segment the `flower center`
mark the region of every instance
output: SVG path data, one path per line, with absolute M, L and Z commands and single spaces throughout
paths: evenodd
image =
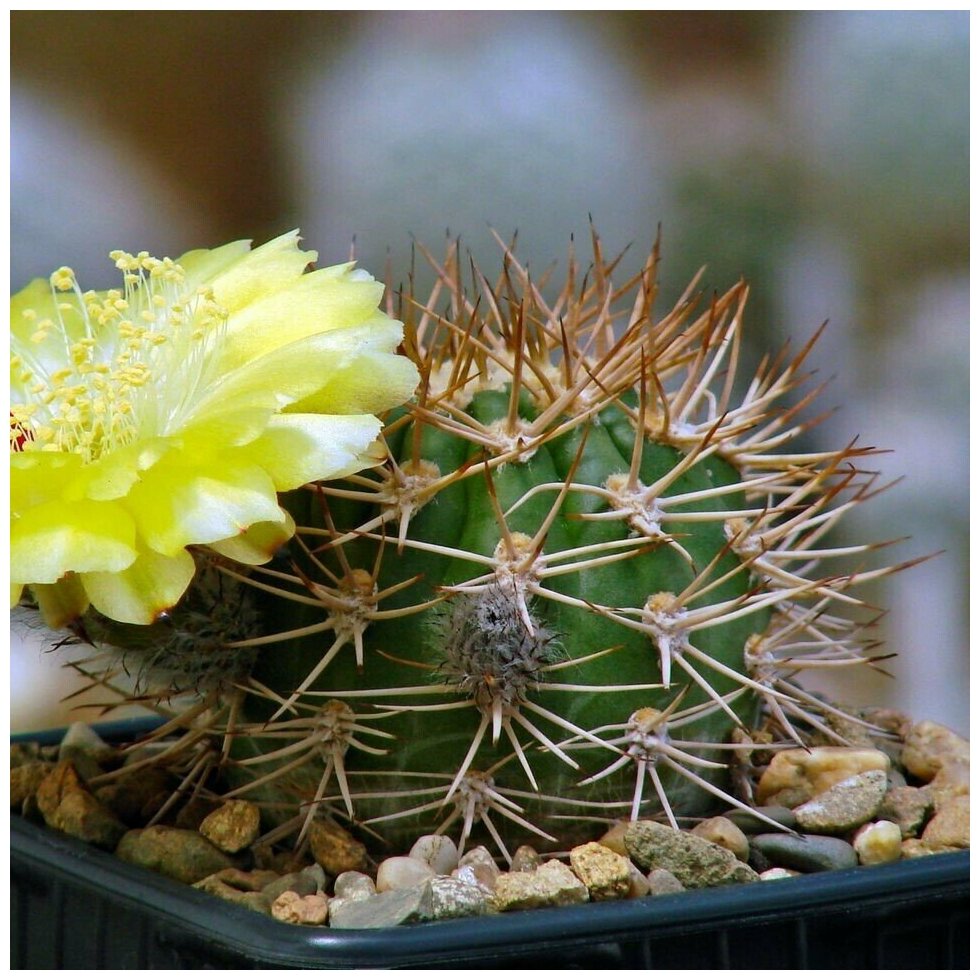
M 10 407 L 11 451 L 47 451 L 79 453 L 89 462 L 147 435 L 165 435 L 173 430 L 192 403 L 216 340 L 227 318 L 208 288 L 187 289 L 183 267 L 169 259 L 154 259 L 145 252 L 134 255 L 117 250 L 109 254 L 123 274 L 123 289 L 82 292 L 72 270 L 63 266 L 50 277 L 55 317 L 40 318 L 33 308 L 21 311 L 29 330 L 11 332 L 11 380 L 16 399 Z

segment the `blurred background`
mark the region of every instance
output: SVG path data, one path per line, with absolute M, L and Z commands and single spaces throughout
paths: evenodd
M 969 16 L 967 12 L 757 12 L 585 13 L 429 12 L 16 12 L 11 13 L 11 287 L 70 264 L 86 288 L 105 288 L 116 281 L 106 253 L 113 247 L 167 256 L 244 237 L 260 242 L 297 226 L 325 264 L 346 260 L 355 237 L 359 262 L 380 277 L 389 262 L 397 282 L 408 269 L 411 235 L 439 249 L 449 228 L 489 267 L 500 262 L 487 225 L 507 235 L 519 229 L 520 252 L 538 271 L 564 255 L 570 233 L 584 241 L 591 214 L 609 252 L 628 246 L 637 265 L 663 226 L 663 296 L 672 297 L 706 263 L 706 287 L 724 289 L 743 275 L 753 284 L 747 325 L 757 351 L 790 340 L 799 347 L 826 319 L 830 324 L 810 364 L 831 384 L 815 409 L 839 408 L 815 436 L 823 448 L 838 448 L 853 439 L 892 451 L 875 459 L 884 480 L 905 479 L 850 520 L 844 531 L 854 541 L 912 537 L 888 550 L 888 561 L 944 552 L 864 594 L 890 611 L 880 631 L 893 679 L 869 676 L 841 692 L 853 703 L 882 703 L 968 730 L 968 342 Z M 76 684 L 36 634 L 13 630 L 11 720 L 13 731 L 53 726 L 80 715 L 60 699 Z

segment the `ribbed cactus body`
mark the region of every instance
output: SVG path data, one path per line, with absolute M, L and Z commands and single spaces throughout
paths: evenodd
M 638 709 L 664 710 L 686 691 L 674 712 L 707 703 L 709 711 L 671 732 L 671 738 L 726 743 L 737 718 L 749 729 L 758 715 L 758 700 L 743 685 L 676 649 L 669 666 L 655 636 L 609 619 L 598 607 L 643 610 L 655 596 L 681 596 L 701 572 L 703 591 L 690 608 L 749 597 L 753 578 L 727 543 L 725 514 L 746 509 L 745 495 L 738 488 L 672 506 L 669 515 L 725 513 L 689 524 L 664 514 L 657 533 L 642 533 L 628 517 L 611 517 L 609 487 L 628 479 L 636 447 L 634 392 L 623 405 L 613 404 L 519 458 L 489 469 L 478 466 L 431 497 L 412 516 L 400 547 L 396 517 L 377 523 L 384 505 L 308 496 L 306 522 L 325 525 L 320 508 L 328 508 L 335 541 L 358 529 L 370 529 L 317 557 L 342 582 L 345 562 L 379 593 L 410 582 L 376 608 L 389 613 L 440 598 L 440 605 L 369 623 L 363 634 L 363 661 L 358 665 L 352 642 L 336 654 L 310 688 L 340 698 L 357 714 L 378 716 L 370 724 L 393 738 L 373 740 L 384 756 L 347 749 L 344 765 L 359 820 L 414 810 L 413 802 L 440 799 L 462 774 L 491 772 L 495 788 L 513 796 L 533 825 L 558 838 L 574 830 L 573 815 L 614 816 L 629 811 L 637 779 L 637 765 L 628 765 L 593 783 L 585 782 L 619 759 L 631 746 L 617 744 Z M 480 457 L 480 446 L 423 420 L 394 431 L 388 449 L 403 471 L 449 475 Z M 746 640 L 764 628 L 769 612 L 761 610 L 698 633 L 697 650 L 741 675 Z M 331 642 L 321 633 L 292 643 L 289 659 L 268 653 L 256 677 L 282 693 L 301 685 Z M 672 497 L 737 486 L 741 478 L 733 465 L 711 455 L 670 479 L 663 495 Z M 637 476 L 649 488 L 678 468 L 685 453 L 643 435 Z M 464 410 L 489 429 L 507 424 L 510 391 L 479 391 Z M 675 814 L 704 804 L 704 790 L 667 770 L 662 780 Z M 427 811 L 385 821 L 376 829 L 398 844 L 433 828 L 433 816 Z M 707 689 L 719 698 L 741 689 L 728 712 L 711 703 Z M 317 610 L 298 610 L 298 624 L 317 621 Z M 311 579 L 324 578 L 308 559 L 299 559 Z M 520 417 L 532 422 L 536 409 L 525 398 Z M 725 767 L 702 770 L 716 784 Z M 494 732 L 495 699 L 502 731 Z M 650 785 L 643 792 L 662 808 Z M 703 758 L 717 762 L 720 755 L 707 750 Z M 508 533 L 516 554 L 506 556 Z M 530 540 L 537 555 L 521 553 Z M 522 763 L 514 740 L 524 746 Z

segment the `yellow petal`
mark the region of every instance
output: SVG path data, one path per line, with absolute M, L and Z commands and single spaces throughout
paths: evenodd
M 277 292 L 299 278 L 307 266 L 317 258 L 316 251 L 303 251 L 298 248 L 299 236 L 297 232 L 290 232 L 242 255 L 210 280 L 216 301 L 233 316 L 241 309 L 272 292 Z
M 254 524 L 238 536 L 209 544 L 211 550 L 240 563 L 250 565 L 260 565 L 270 560 L 280 548 L 290 540 L 295 531 L 295 523 L 290 515 L 284 511 L 284 519 L 279 522 L 261 522 Z
M 127 567 L 136 558 L 134 522 L 123 508 L 113 503 L 86 501 L 67 502 L 52 500 L 28 510 L 11 523 L 10 560 L 11 580 L 29 583 L 55 583 L 68 571 L 119 571 Z
M 19 515 L 42 503 L 60 498 L 65 485 L 77 477 L 83 469 L 83 459 L 76 454 L 70 453 L 25 452 L 10 454 L 10 509 L 12 515 Z
M 229 370 L 284 345 L 313 334 L 367 324 L 374 326 L 396 322 L 376 310 L 383 294 L 383 286 L 369 277 L 360 277 L 352 272 L 339 277 L 331 275 L 332 270 L 319 270 L 300 277 L 278 292 L 270 292 L 237 311 L 229 320 L 221 361 L 222 369 Z
M 71 479 L 62 482 L 61 497 L 66 500 L 80 500 L 86 498 L 93 500 L 113 500 L 125 497 L 129 491 L 142 477 L 142 472 L 151 468 L 168 452 L 179 448 L 179 440 L 163 438 L 147 439 L 117 449 L 107 456 L 86 465 Z
M 196 286 L 202 285 L 216 277 L 242 258 L 250 251 L 251 243 L 247 240 L 238 240 L 214 249 L 197 249 L 183 254 L 177 261 L 184 271 L 186 284 Z
M 290 408 L 290 412 L 349 413 L 379 413 L 410 399 L 418 383 L 418 372 L 410 360 L 398 355 L 377 351 L 361 351 L 350 355 L 330 377 L 328 383 L 318 392 L 299 401 Z
M 87 611 L 90 603 L 84 588 L 78 576 L 74 574 L 69 574 L 56 583 L 48 585 L 36 584 L 31 587 L 31 592 L 48 627 L 57 630 L 63 629 Z
M 296 414 L 291 413 L 272 418 L 266 432 L 248 447 L 248 452 L 270 475 L 278 491 L 290 490 L 319 479 L 329 479 L 347 475 L 380 462 L 378 453 L 369 451 L 381 428 L 381 422 L 373 415 L 344 415 Z
M 348 370 L 351 360 L 361 352 L 393 350 L 402 338 L 402 326 L 388 319 L 384 324 L 358 326 L 302 338 L 280 347 L 226 374 L 205 394 L 201 396 L 184 424 L 193 425 L 216 414 L 221 415 L 229 408 L 258 403 L 264 405 L 271 396 L 281 409 L 330 386 L 337 375 Z M 389 394 L 384 408 L 392 407 L 405 399 L 397 399 L 402 386 Z M 404 364 L 391 370 L 413 374 L 415 369 L 407 359 L 401 358 Z M 364 411 L 350 408 L 357 415 Z
M 184 550 L 172 556 L 164 556 L 151 551 L 141 551 L 135 561 L 124 572 L 113 574 L 91 573 L 78 576 L 93 606 L 106 616 L 118 622 L 149 625 L 177 603 L 192 580 L 195 570 L 194 559 Z
M 134 486 L 127 497 L 127 504 L 143 539 L 152 550 L 173 557 L 190 543 L 207 544 L 237 535 L 257 521 L 278 521 L 281 516 L 272 481 L 260 466 L 237 460 L 233 452 L 229 451 L 209 466 L 186 462 L 179 454 L 171 454 L 146 473 L 142 481 Z

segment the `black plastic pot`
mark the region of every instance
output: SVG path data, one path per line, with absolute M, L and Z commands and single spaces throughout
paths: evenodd
M 968 967 L 969 853 L 940 854 L 900 863 L 658 897 L 507 914 L 375 930 L 342 930 L 288 926 L 127 864 L 81 842 L 13 817 L 11 823 L 11 966 L 15 969 L 391 968 L 410 967 L 506 969 L 695 969 L 947 969 Z

